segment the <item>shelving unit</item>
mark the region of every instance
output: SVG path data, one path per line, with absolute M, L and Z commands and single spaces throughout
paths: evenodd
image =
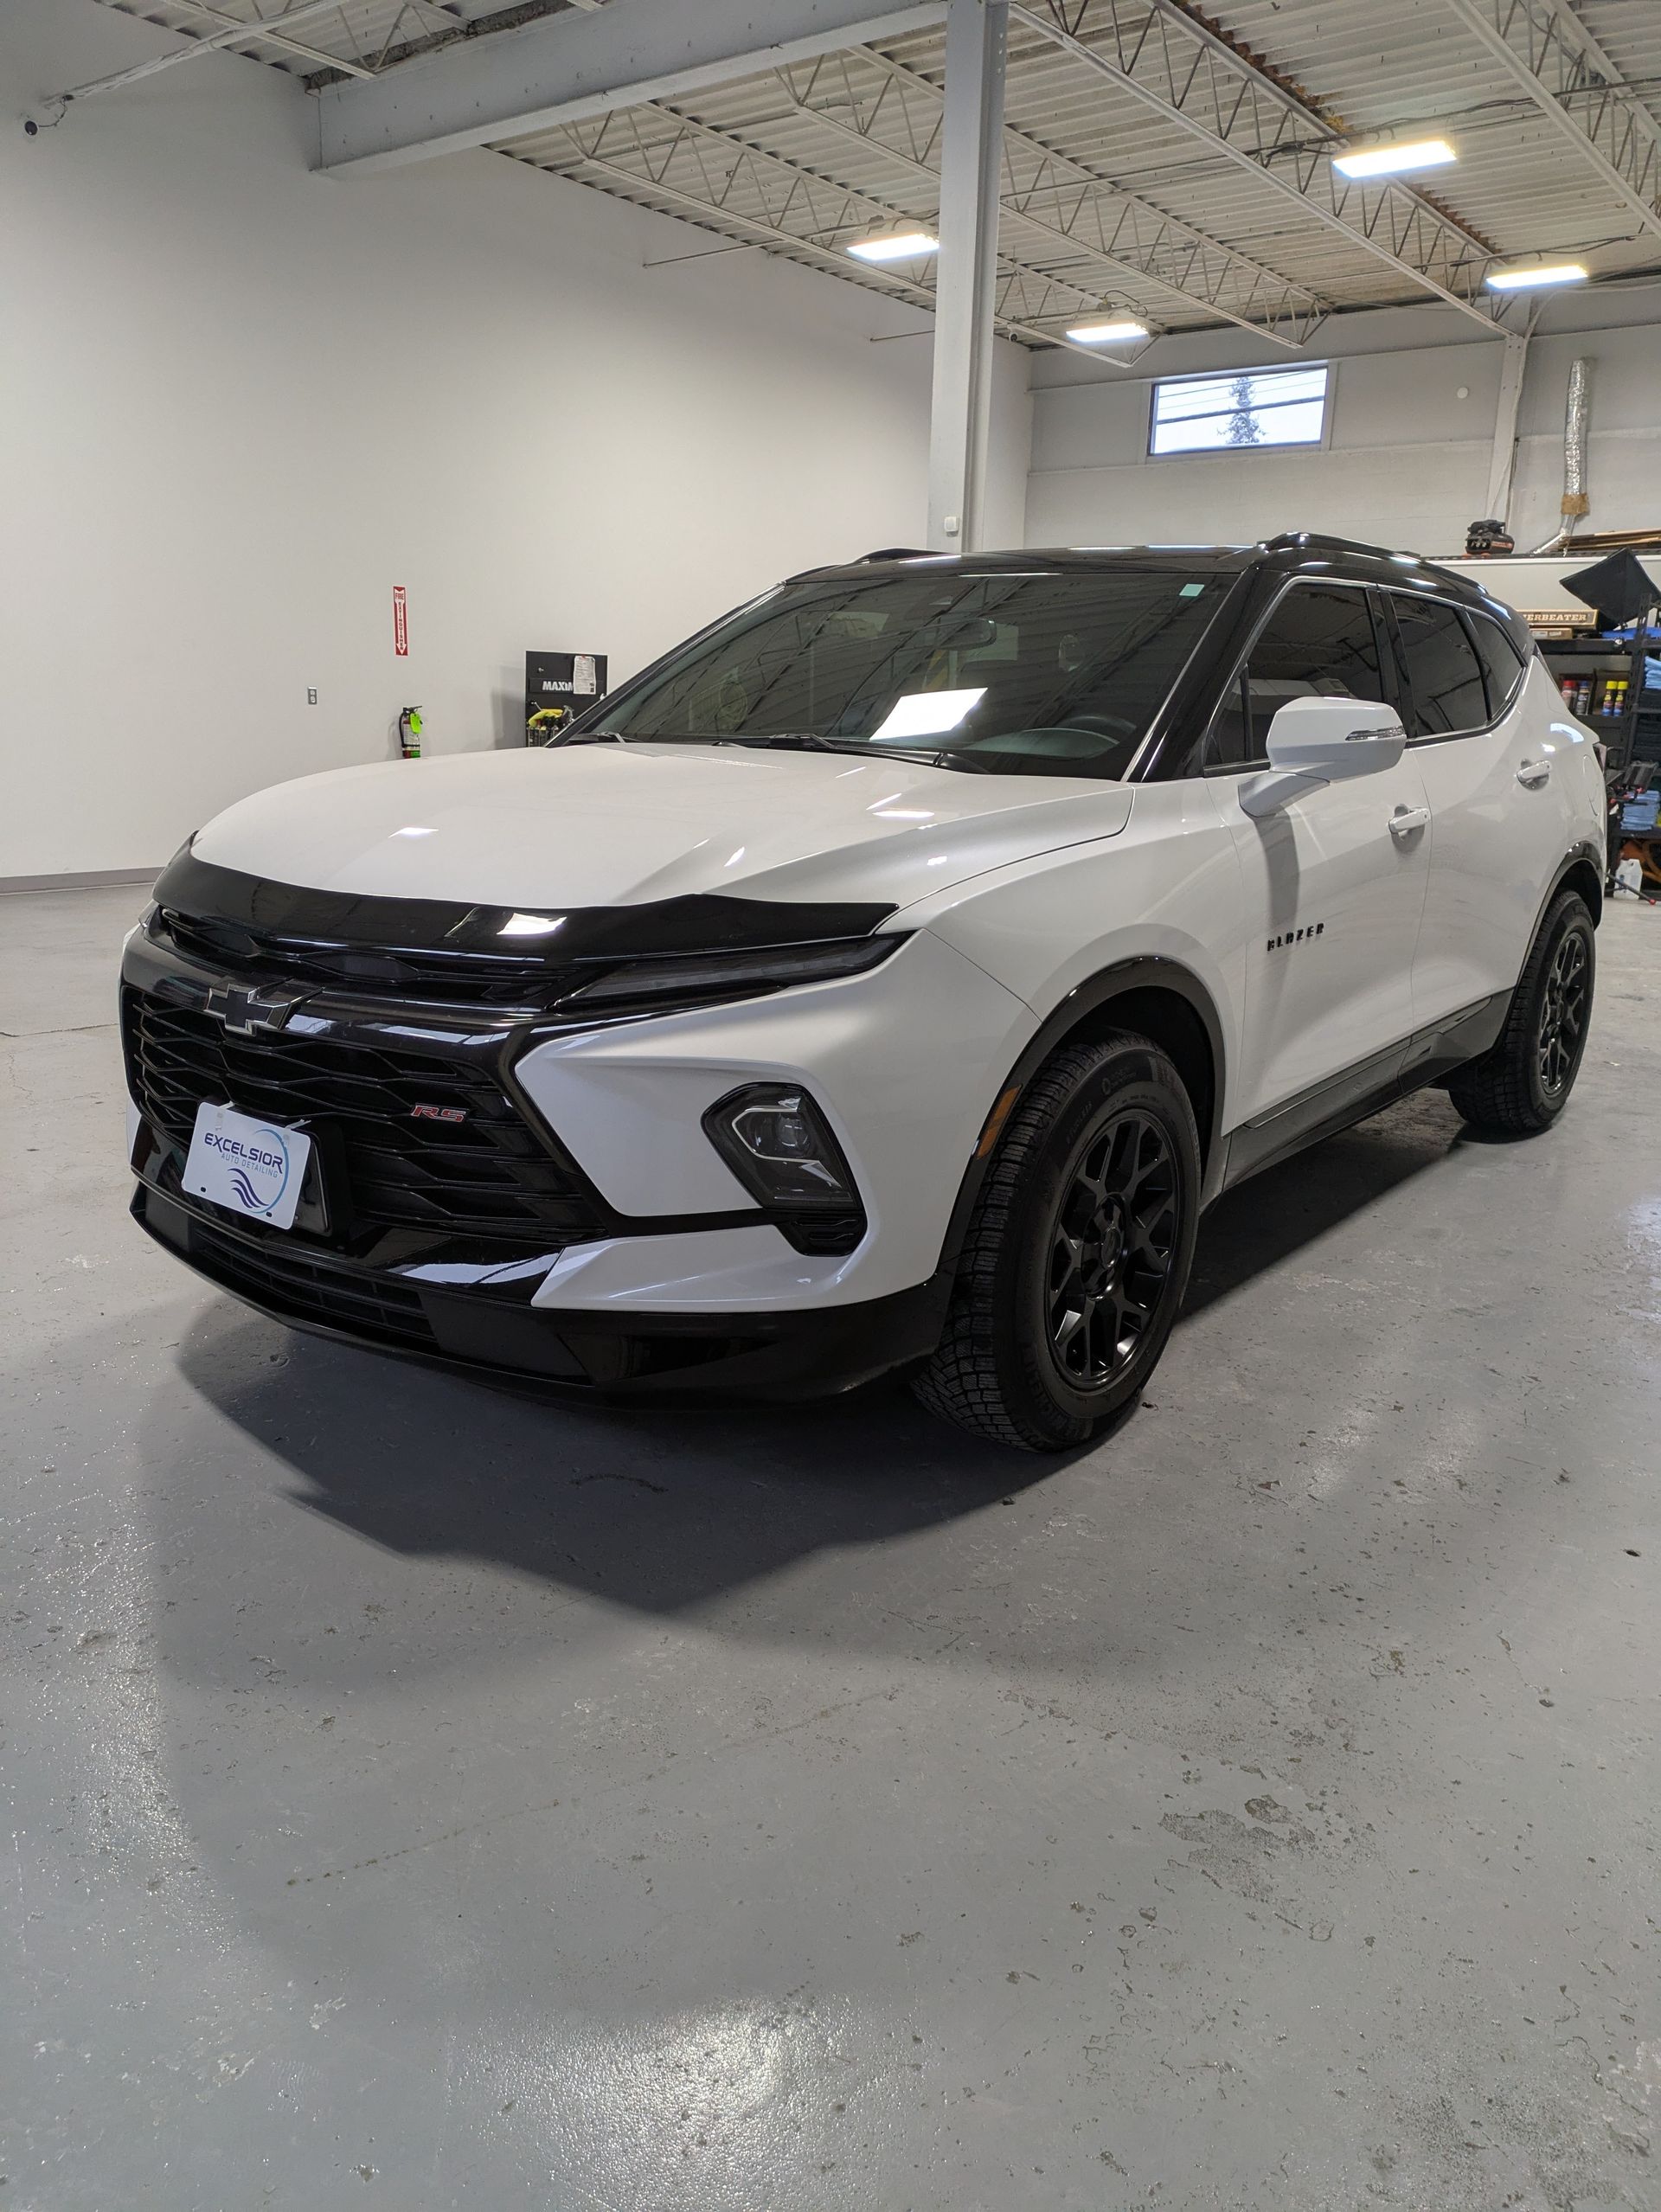
M 1564 696 L 1577 718 L 1594 728 L 1608 748 L 1608 765 L 1623 768 L 1632 760 L 1661 760 L 1661 688 L 1645 689 L 1646 660 L 1661 670 L 1661 640 L 1639 638 L 1630 644 L 1587 632 L 1568 636 L 1541 635 L 1541 651 L 1559 684 L 1580 687 L 1580 697 Z

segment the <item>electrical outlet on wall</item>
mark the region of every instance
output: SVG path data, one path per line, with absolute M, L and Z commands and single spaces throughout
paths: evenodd
M 317 687 L 308 687 L 306 696 L 308 705 L 315 707 L 318 702 L 318 692 Z

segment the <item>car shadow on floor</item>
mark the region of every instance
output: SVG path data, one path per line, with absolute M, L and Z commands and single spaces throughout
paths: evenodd
M 1473 1139 L 1473 1133 L 1440 1092 L 1421 1093 L 1225 1193 L 1203 1218 L 1183 1318 L 1192 1318 L 1309 1247 L 1402 1183 L 1434 1165 Z M 1167 1356 L 1180 1356 L 1180 1330 Z
M 638 1610 L 673 1613 L 752 1582 L 826 1547 L 863 1547 L 994 1510 L 1083 1455 L 1032 1456 L 968 1438 L 923 1413 L 901 1383 L 887 1382 L 811 1407 L 634 1407 L 534 1399 L 297 1334 L 242 1314 L 228 1299 L 213 1305 L 181 1350 L 187 1379 L 250 1439 L 294 1470 L 296 1501 L 398 1555 L 478 1559 Z M 1459 1142 L 1460 1123 L 1440 1097 L 1412 1100 L 1230 1193 L 1205 1218 L 1184 1322 L 1266 1276 L 1407 1181 L 1442 1164 Z M 1181 1362 L 1186 1328 L 1180 1324 L 1166 1357 Z

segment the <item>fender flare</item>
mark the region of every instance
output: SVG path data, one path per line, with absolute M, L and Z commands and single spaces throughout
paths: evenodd
M 1600 921 L 1602 904 L 1601 888 L 1608 871 L 1607 854 L 1588 839 L 1578 842 L 1561 860 L 1537 910 L 1535 927 L 1524 953 L 1524 965 L 1547 913 L 1570 873 L 1583 863 L 1589 866 L 1600 886 L 1600 896 L 1592 914 L 1594 927 Z
M 1183 999 L 1202 1023 L 1211 1056 L 1212 1080 L 1209 1114 L 1200 1130 L 1204 1165 L 1201 1197 L 1202 1208 L 1217 1194 L 1227 1152 L 1222 1125 L 1227 1062 L 1222 1026 L 1211 994 L 1189 968 L 1164 955 L 1145 954 L 1112 964 L 1075 985 L 1050 1011 L 999 1085 L 964 1174 L 943 1243 L 940 1267 L 949 1274 L 955 1271 L 976 1201 L 1004 1127 L 1028 1083 L 1067 1035 L 1091 1014 L 1135 991 L 1155 987 Z

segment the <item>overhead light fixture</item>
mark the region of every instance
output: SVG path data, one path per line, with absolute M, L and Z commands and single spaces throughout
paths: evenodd
M 1587 281 L 1588 272 L 1578 262 L 1491 269 L 1484 279 L 1487 287 L 1501 291 L 1510 291 Z
M 1147 326 L 1130 317 L 1118 317 L 1081 324 L 1068 329 L 1065 334 L 1069 341 L 1082 344 L 1106 344 L 1146 338 L 1150 334 Z
M 927 233 L 916 229 L 875 235 L 850 243 L 845 249 L 850 255 L 869 262 L 879 264 L 931 254 L 939 250 L 939 240 Z
M 1362 179 L 1398 175 L 1450 164 L 1459 157 L 1446 140 L 1439 138 L 1413 142 L 1395 142 L 1353 149 L 1332 155 L 1332 166 L 1347 178 Z

